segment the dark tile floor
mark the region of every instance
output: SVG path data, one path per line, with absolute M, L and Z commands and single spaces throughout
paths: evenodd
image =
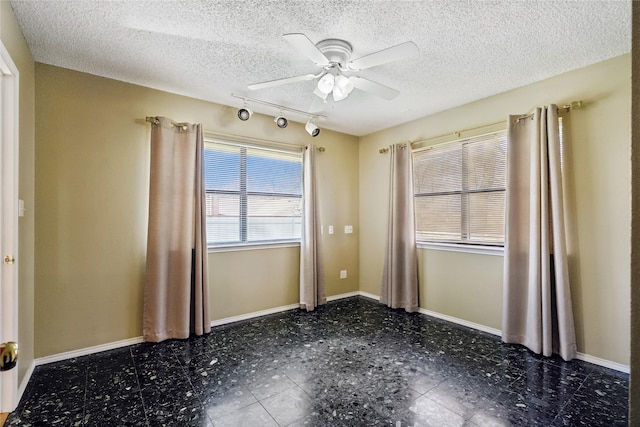
M 7 425 L 58 426 L 372 426 L 590 426 L 627 426 L 628 375 L 579 361 L 566 363 L 557 358 L 541 359 L 522 347 L 502 344 L 499 338 L 419 314 L 389 309 L 369 299 L 355 297 L 330 303 L 311 313 L 295 310 L 217 328 L 204 337 L 133 346 L 37 367 L 18 408 L 9 418 Z

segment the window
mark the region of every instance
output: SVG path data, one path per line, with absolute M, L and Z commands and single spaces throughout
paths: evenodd
M 482 245 L 503 245 L 504 239 L 506 153 L 506 130 L 487 135 L 415 150 L 413 154 L 415 207 L 416 215 L 416 241 L 421 242 L 435 242 Z
M 302 191 L 302 153 L 245 145 L 238 143 L 206 138 L 204 155 L 207 226 L 207 241 L 209 246 L 255 244 L 300 241 L 301 233 Z

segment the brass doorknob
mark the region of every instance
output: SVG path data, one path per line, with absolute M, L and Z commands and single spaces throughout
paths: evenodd
M 18 344 L 15 342 L 7 342 L 0 345 L 0 371 L 5 371 L 11 369 L 16 366 L 17 362 L 18 354 Z

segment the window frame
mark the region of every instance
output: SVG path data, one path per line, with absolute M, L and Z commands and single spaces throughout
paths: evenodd
M 423 249 L 428 249 L 502 256 L 504 252 L 504 242 L 482 242 L 474 241 L 418 240 L 418 231 L 416 228 L 416 247 Z M 466 165 L 463 157 L 461 172 L 462 183 L 460 191 L 447 191 L 427 193 L 415 193 L 415 186 L 413 190 L 414 202 L 414 209 L 417 209 L 416 198 L 440 195 L 460 195 L 461 201 L 461 219 L 466 225 L 461 224 L 460 231 L 461 240 L 464 235 L 464 229 L 469 229 L 470 216 L 468 210 L 468 203 L 463 203 L 465 195 L 479 193 L 504 192 L 506 196 L 506 175 L 505 179 L 505 186 L 469 190 L 468 181 L 464 179 Z M 412 156 L 421 151 L 448 145 L 463 147 L 465 143 L 475 139 L 503 133 L 506 142 L 507 135 L 506 123 L 498 123 L 488 127 L 484 127 L 481 132 L 477 131 L 464 136 L 459 132 L 454 133 L 455 139 L 448 135 L 433 139 L 433 143 L 412 149 Z
M 247 138 L 225 136 L 221 137 L 214 134 L 204 134 L 204 150 L 206 151 L 209 144 L 221 144 L 240 148 L 240 181 L 238 191 L 230 190 L 208 190 L 205 183 L 205 198 L 207 194 L 237 195 L 239 199 L 238 224 L 240 235 L 240 241 L 224 242 L 216 244 L 207 241 L 208 253 L 290 247 L 300 247 L 301 238 L 254 241 L 247 241 L 248 229 L 248 200 L 250 196 L 272 196 L 298 198 L 302 202 L 303 197 L 302 188 L 302 168 L 300 176 L 301 194 L 253 192 L 247 190 L 247 177 L 246 172 L 247 150 L 252 149 L 280 152 L 290 155 L 299 155 L 301 165 L 303 160 L 303 151 L 305 147 Z M 206 171 L 206 161 L 202 168 Z M 302 211 L 299 219 L 302 224 Z

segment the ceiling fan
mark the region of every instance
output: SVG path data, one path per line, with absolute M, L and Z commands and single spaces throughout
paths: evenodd
M 388 100 L 395 98 L 399 94 L 397 90 L 365 78 L 354 75 L 346 76 L 345 73 L 352 73 L 379 65 L 413 56 L 420 53 L 416 44 L 410 41 L 351 60 L 352 47 L 349 42 L 339 39 L 326 39 L 315 44 L 303 33 L 290 33 L 282 35 L 293 47 L 313 61 L 317 65 L 323 69 L 316 74 L 308 74 L 262 82 L 248 85 L 249 90 L 257 90 L 302 81 L 318 79 L 314 94 L 326 101 L 330 93 L 334 101 L 339 101 L 344 99 L 356 88 Z

